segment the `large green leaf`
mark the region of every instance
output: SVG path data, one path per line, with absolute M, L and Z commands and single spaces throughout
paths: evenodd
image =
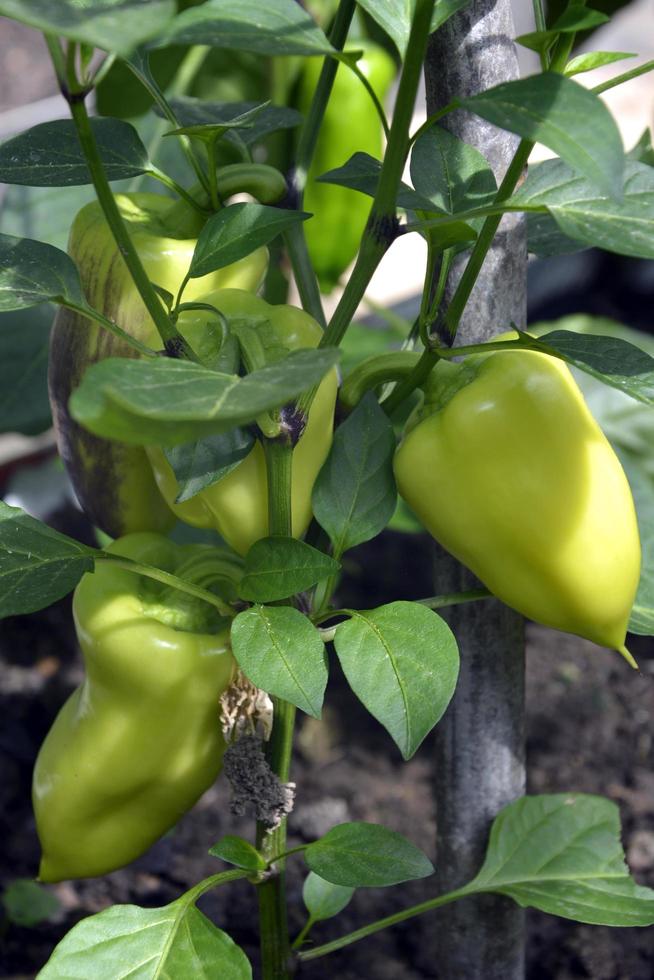
M 41 31 L 84 43 L 126 56 L 139 44 L 158 33 L 175 12 L 175 0 L 97 0 L 81 3 L 77 0 L 0 0 L 0 14 L 28 25 Z
M 387 729 L 405 758 L 410 758 L 446 710 L 455 690 L 459 668 L 459 654 L 455 638 L 445 621 L 426 606 L 406 601 L 397 601 L 373 610 L 352 613 L 351 618 L 337 626 L 334 643 L 342 668 L 353 691 L 375 718 Z
M 393 40 L 402 58 L 404 58 L 408 43 L 412 19 L 415 9 L 415 0 L 358 0 L 359 4 Z M 440 27 L 454 14 L 468 5 L 471 0 L 436 0 L 430 28 L 431 33 L 435 31 Z
M 328 673 L 324 645 L 319 633 L 307 617 L 291 606 L 253 606 L 238 615 L 233 621 L 231 635 L 234 656 L 244 673 L 255 685 L 272 694 L 290 702 L 314 717 L 320 717 Z
M 309 845 L 305 852 L 305 857 L 311 870 L 326 880 L 347 887 L 384 887 L 429 876 L 433 873 L 434 867 L 424 853 L 405 837 L 381 825 L 363 822 L 352 822 L 335 826 L 317 841 Z
M 0 312 L 25 309 L 50 301 L 66 301 L 81 306 L 85 305 L 79 273 L 72 259 L 64 252 L 42 242 L 0 234 Z
M 547 72 L 543 74 L 501 84 L 471 97 L 459 100 L 460 105 L 501 127 L 532 141 L 542 143 L 555 152 L 571 167 L 604 194 L 619 200 L 622 193 L 624 162 L 624 154 L 620 133 L 612 116 L 600 98 L 574 81 L 561 75 Z
M 618 200 L 603 193 L 589 180 L 577 174 L 561 160 L 548 160 L 532 168 L 526 181 L 508 202 L 514 206 L 524 206 L 527 211 L 531 208 L 546 208 L 551 217 L 535 214 L 528 214 L 530 251 L 540 255 L 549 255 L 573 250 L 580 247 L 579 243 L 634 257 L 654 258 L 654 168 L 633 160 L 626 161 L 622 198 Z
M 341 565 L 332 558 L 302 541 L 290 537 L 272 536 L 257 540 L 246 555 L 244 576 L 239 587 L 241 597 L 250 601 L 264 603 L 285 599 L 310 588 L 318 582 L 339 571 Z
M 48 606 L 72 591 L 84 573 L 93 569 L 94 550 L 54 530 L 23 512 L 0 501 L 0 618 L 37 611 Z
M 241 0 L 236 4 L 229 0 L 209 0 L 201 5 L 184 10 L 156 41 L 157 47 L 172 44 L 199 44 L 271 55 L 311 55 L 326 54 L 333 50 L 327 39 L 315 22 L 294 0 L 266 0 L 265 5 L 259 0 Z
M 158 443 L 165 446 L 194 441 L 254 421 L 261 413 L 280 407 L 320 381 L 338 359 L 337 350 L 295 350 L 282 360 L 240 378 L 235 375 L 218 373 L 195 363 L 165 358 L 142 360 L 109 358 L 87 369 L 80 386 L 71 396 L 70 407 L 74 418 L 95 434 L 134 444 Z
M 259 204 L 241 202 L 224 207 L 208 220 L 201 232 L 196 245 L 189 272 L 192 278 L 200 277 L 238 261 L 258 248 L 269 243 L 281 233 L 293 225 L 310 217 L 308 213 Z
M 637 885 L 629 875 L 620 840 L 619 808 L 613 802 L 599 797 L 572 793 L 525 797 L 505 807 L 494 821 L 484 864 L 475 879 L 464 889 L 464 893 L 492 892 L 506 895 L 521 905 L 585 923 L 616 926 L 642 926 L 654 924 L 654 891 Z
M 93 181 L 72 120 L 62 119 L 39 124 L 0 144 L 0 182 L 38 187 L 85 185 Z M 136 177 L 147 172 L 150 167 L 147 152 L 136 130 L 131 124 L 119 119 L 105 118 L 91 118 L 91 125 L 107 180 L 114 181 Z
M 57 946 L 48 962 L 38 975 L 38 980 L 90 980 L 125 980 L 137 977 L 141 980 L 219 976 L 221 980 L 252 980 L 252 971 L 246 956 L 227 934 L 218 928 L 202 913 L 183 898 L 164 907 L 144 909 L 133 905 L 115 905 L 78 923 Z
M 392 469 L 392 460 L 396 444 L 392 425 L 373 395 L 369 393 L 365 396 L 345 422 L 337 429 L 330 454 L 315 483 L 313 493 L 313 508 L 316 519 L 327 532 L 333 543 L 335 556 L 340 557 L 344 551 L 377 535 L 386 525 L 394 512 L 397 495 Z

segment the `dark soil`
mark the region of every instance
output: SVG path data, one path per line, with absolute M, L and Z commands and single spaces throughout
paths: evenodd
M 652 727 L 654 661 L 645 642 L 635 641 L 634 650 L 641 663 L 641 674 L 630 670 L 619 657 L 581 640 L 530 626 L 528 634 L 529 783 L 531 792 L 579 790 L 606 795 L 621 804 L 626 852 L 639 881 L 654 887 L 654 785 Z M 382 822 L 407 835 L 434 857 L 435 814 L 430 791 L 432 745 L 428 741 L 410 763 L 403 763 L 386 733 L 358 704 L 334 661 L 323 725 L 303 716 L 299 726 L 293 775 L 298 787 L 297 806 L 290 820 L 290 845 L 318 837 L 334 824 L 350 819 Z M 79 680 L 80 667 L 67 601 L 41 613 L 4 622 L 0 642 L 0 710 L 3 721 L 0 739 L 1 831 L 5 854 L 0 885 L 35 874 L 39 851 L 29 801 L 31 768 L 40 743 L 66 695 Z M 57 941 L 81 918 L 118 902 L 158 907 L 174 899 L 188 886 L 223 866 L 206 851 L 223 833 L 251 834 L 251 822 L 229 815 L 229 789 L 223 778 L 170 834 L 130 867 L 99 879 L 63 883 L 50 888 L 60 901 L 60 912 L 32 929 L 6 924 L 0 947 L 0 975 L 16 979 L 32 977 L 45 962 Z M 529 913 L 528 980 L 587 978 L 598 980 L 650 980 L 654 975 L 654 930 L 590 927 L 535 913 Z M 433 915 L 424 915 L 301 968 L 298 976 L 319 980 L 437 980 L 438 944 Z M 422 539 L 390 534 L 354 552 L 344 597 L 368 606 L 428 589 L 431 545 Z M 391 889 L 360 890 L 339 918 L 315 927 L 314 937 L 319 943 L 431 896 L 434 888 L 429 879 Z M 252 887 L 240 882 L 205 896 L 201 907 L 257 961 L 256 920 Z M 301 884 L 305 871 L 301 857 L 289 861 L 289 899 L 293 931 L 302 926 Z M 359 586 L 364 568 L 384 571 L 362 601 Z

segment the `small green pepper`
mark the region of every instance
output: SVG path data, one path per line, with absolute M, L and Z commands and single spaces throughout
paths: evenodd
M 160 447 L 146 447 L 160 491 L 175 514 L 183 521 L 199 527 L 216 529 L 228 544 L 240 554 L 245 554 L 254 542 L 268 534 L 268 487 L 265 454 L 261 443 L 257 441 L 248 455 L 225 477 L 184 502 L 175 503 L 179 488 L 172 470 Z M 220 310 L 236 335 L 242 327 L 254 330 L 268 364 L 295 349 L 317 346 L 322 334 L 321 328 L 311 316 L 298 308 L 286 305 L 271 305 L 255 295 L 241 290 L 228 289 L 204 296 L 202 300 Z M 310 410 L 306 427 L 293 452 L 291 498 L 293 535 L 299 538 L 306 530 L 312 517 L 311 496 L 315 480 L 329 452 L 333 436 L 333 418 L 337 387 L 337 375 L 334 369 L 321 382 Z M 192 330 L 202 318 L 190 313 L 179 319 L 179 329 L 193 344 Z
M 63 706 L 41 748 L 34 771 L 33 798 L 37 827 L 43 853 L 38 877 L 47 882 L 105 874 L 134 860 L 175 824 L 215 780 L 221 768 L 224 748 L 219 716 L 219 699 L 232 680 L 234 662 L 229 644 L 229 619 L 223 618 L 214 606 L 107 561 L 98 563 L 94 572 L 85 574 L 74 593 L 73 613 L 86 671 L 84 681 Z M 110 545 L 107 551 L 207 585 L 210 581 L 213 550 L 201 545 L 180 546 L 155 533 L 130 534 Z
M 323 292 L 330 292 L 356 255 L 370 210 L 370 199 L 356 191 L 336 185 L 316 182 L 319 175 L 344 165 L 355 152 L 364 152 L 378 159 L 382 156 L 383 135 L 382 126 L 369 95 L 359 80 L 347 66 L 339 65 L 323 120 L 307 182 L 303 207 L 314 216 L 305 223 L 305 235 L 310 256 Z M 395 63 L 384 49 L 369 41 L 357 40 L 351 44 L 351 50 L 363 50 L 363 55 L 356 63 L 383 104 L 396 72 Z M 311 104 L 322 66 L 321 58 L 305 58 L 299 84 L 298 108 L 306 115 Z

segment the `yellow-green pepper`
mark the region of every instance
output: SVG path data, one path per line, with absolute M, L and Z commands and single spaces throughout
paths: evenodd
M 629 485 L 615 453 L 589 411 L 570 372 L 562 361 L 542 353 L 515 350 L 471 357 L 462 364 L 439 363 L 433 374 L 433 390 L 398 448 L 394 466 L 400 492 L 430 533 L 504 602 L 535 621 L 618 650 L 633 663 L 624 645 L 627 625 L 639 581 L 641 552 L 635 510 Z
M 43 854 L 38 877 L 47 882 L 105 874 L 134 860 L 177 822 L 213 782 L 221 769 L 224 746 L 219 717 L 219 698 L 232 679 L 234 663 L 229 644 L 229 624 L 212 605 L 109 562 L 100 562 L 93 573 L 86 573 L 75 591 L 73 603 L 74 620 L 85 663 L 85 679 L 61 709 L 39 753 L 34 773 L 33 802 Z M 202 546 L 178 546 L 156 533 L 131 534 L 113 543 L 107 551 L 193 579 L 193 566 L 205 575 L 212 551 Z
M 341 186 L 317 182 L 316 178 L 327 171 L 343 166 L 355 152 L 364 152 L 377 159 L 381 158 L 383 142 L 382 126 L 369 94 L 354 73 L 346 65 L 339 65 L 323 120 L 308 176 L 303 208 L 314 215 L 304 225 L 308 250 L 322 290 L 329 293 L 356 255 L 370 210 L 370 199 L 358 192 Z M 395 62 L 383 48 L 367 40 L 355 40 L 350 50 L 363 50 L 357 65 L 382 103 L 396 74 Z M 311 104 L 322 66 L 321 58 L 306 58 L 303 63 L 298 92 L 298 109 L 306 115 Z
M 58 446 L 81 505 L 94 524 L 113 537 L 139 530 L 165 531 L 175 519 L 157 489 L 144 449 L 95 437 L 73 421 L 68 410 L 68 400 L 88 366 L 109 356 L 139 356 L 130 346 L 95 323 L 63 307 L 57 314 L 52 329 L 49 368 L 50 396 Z M 69 253 L 77 265 L 88 303 L 139 340 L 158 350 L 161 344 L 153 323 L 131 279 L 97 201 L 84 206 L 73 222 L 69 239 Z M 115 199 L 150 281 L 176 295 L 189 266 L 202 221 L 191 212 L 186 214 L 177 206 L 172 208 L 170 199 L 154 193 L 118 194 Z M 184 291 L 184 301 L 192 301 L 212 289 L 230 286 L 256 291 L 266 271 L 268 252 L 262 247 L 240 261 L 201 278 L 190 280 Z M 259 173 L 253 165 L 251 179 L 257 184 Z
M 187 501 L 175 503 L 179 488 L 173 472 L 160 447 L 146 447 L 160 491 L 172 510 L 182 521 L 199 527 L 216 529 L 238 554 L 245 554 L 254 542 L 268 534 L 268 487 L 265 457 L 262 445 L 258 440 L 243 461 L 218 482 L 201 491 Z M 295 349 L 317 346 L 322 333 L 321 328 L 311 316 L 298 308 L 286 305 L 272 306 L 253 294 L 230 288 L 204 296 L 201 300 L 219 309 L 237 334 L 241 324 L 255 330 L 268 364 Z M 293 535 L 299 538 L 306 530 L 312 517 L 311 495 L 314 482 L 329 452 L 332 443 L 334 410 L 338 378 L 334 369 L 322 380 L 308 415 L 307 425 L 293 452 L 291 498 Z M 193 345 L 193 333 L 202 317 L 185 314 L 179 320 L 179 329 Z

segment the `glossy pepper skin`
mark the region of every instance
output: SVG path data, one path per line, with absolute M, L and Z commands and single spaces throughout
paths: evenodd
M 41 748 L 34 771 L 33 800 L 42 853 L 39 877 L 46 882 L 105 874 L 134 860 L 178 821 L 214 781 L 221 769 L 224 744 L 219 721 L 219 698 L 232 679 L 234 663 L 229 644 L 229 627 L 212 606 L 109 563 L 99 563 L 94 573 L 85 574 L 74 593 L 74 619 L 85 662 L 86 678 L 63 706 Z M 206 550 L 201 546 L 179 546 L 156 534 L 146 532 L 126 536 L 110 545 L 108 551 L 174 572 L 181 563 Z
M 529 618 L 553 628 L 577 634 L 630 657 L 624 646 L 627 625 L 640 577 L 640 544 L 632 494 L 619 460 L 588 409 L 568 368 L 560 360 L 535 351 L 492 352 L 459 365 L 440 364 L 432 375 L 437 394 L 440 376 L 441 405 L 425 406 L 422 419 L 406 435 L 397 452 L 394 465 L 399 491 L 432 535 L 475 574 L 497 597 Z
M 111 356 L 139 356 L 131 347 L 95 323 L 63 307 L 57 313 L 52 330 L 49 363 L 49 390 L 58 446 L 81 505 L 92 522 L 112 537 L 139 530 L 165 531 L 175 520 L 157 489 L 144 449 L 98 438 L 85 430 L 70 417 L 67 401 L 89 365 Z M 155 349 L 161 348 L 161 341 L 116 246 L 97 201 L 83 207 L 72 224 L 68 250 L 77 265 L 88 303 L 135 337 Z M 116 201 L 150 280 L 175 295 L 189 266 L 201 224 L 196 224 L 193 237 L 180 237 L 180 223 L 171 217 L 170 198 L 148 193 L 117 195 Z M 259 286 L 267 265 L 267 249 L 259 249 L 239 262 L 204 277 L 190 280 L 184 292 L 185 301 L 192 301 L 208 291 L 226 285 L 254 291 Z
M 160 491 L 175 514 L 183 521 L 195 526 L 215 529 L 237 553 L 244 555 L 255 541 L 268 535 L 268 488 L 265 456 L 262 444 L 258 441 L 245 459 L 221 480 L 182 503 L 174 503 L 178 492 L 178 484 L 162 450 L 156 447 L 147 448 Z M 218 291 L 202 298 L 223 313 L 236 332 L 241 322 L 254 327 L 269 363 L 291 350 L 317 346 L 322 334 L 321 328 L 311 316 L 298 308 L 286 305 L 271 305 L 255 295 L 239 290 L 232 289 Z M 330 450 L 333 436 L 333 420 L 337 386 L 337 372 L 331 371 L 321 382 L 310 410 L 306 427 L 293 452 L 291 498 L 293 535 L 299 538 L 306 530 L 312 517 L 311 495 L 314 482 Z M 180 329 L 193 342 L 189 327 L 185 328 L 180 319 Z
M 304 209 L 314 215 L 304 225 L 308 249 L 322 292 L 330 292 L 356 255 L 370 210 L 370 199 L 356 191 L 335 185 L 317 182 L 316 178 L 327 171 L 343 166 L 355 152 L 364 152 L 378 159 L 382 156 L 383 134 L 381 123 L 369 95 L 357 77 L 344 65 L 339 65 L 309 172 L 304 199 Z M 368 41 L 355 41 L 351 50 L 364 50 L 358 66 L 383 104 L 396 73 L 395 62 L 384 49 Z M 306 58 L 303 65 L 298 92 L 298 108 L 304 115 L 308 112 L 322 67 L 322 59 Z

